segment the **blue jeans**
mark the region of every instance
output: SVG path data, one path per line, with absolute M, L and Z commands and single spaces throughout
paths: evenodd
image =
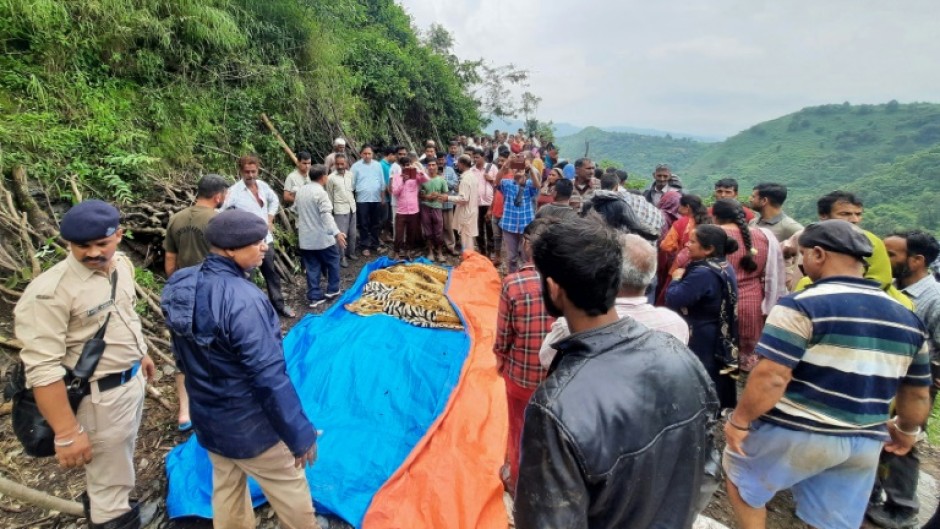
M 305 268 L 307 283 L 307 300 L 312 301 L 318 301 L 324 299 L 324 295 L 320 287 L 321 269 L 326 269 L 328 282 L 327 293 L 337 293 L 340 288 L 340 255 L 337 244 L 327 248 L 319 250 L 300 250 L 300 255 Z

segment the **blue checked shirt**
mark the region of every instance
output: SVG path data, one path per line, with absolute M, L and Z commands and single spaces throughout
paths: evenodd
M 512 233 L 521 234 L 525 228 L 535 217 L 534 199 L 539 191 L 531 179 L 527 179 L 523 190 L 521 202 L 517 205 L 516 196 L 521 187 L 512 179 L 502 179 L 499 185 L 504 197 L 504 210 L 500 225 L 503 230 Z
M 458 195 L 457 191 L 459 184 L 460 177 L 452 167 L 445 166 L 443 174 L 448 186 L 448 195 Z M 443 203 L 442 208 L 444 210 L 450 210 L 455 208 L 455 204 L 448 201 Z

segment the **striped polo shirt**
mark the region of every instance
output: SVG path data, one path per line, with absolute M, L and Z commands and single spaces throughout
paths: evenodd
M 840 276 L 821 280 L 804 290 L 782 298 L 769 314 L 756 352 L 761 356 L 792 369 L 792 377 L 781 400 L 762 419 L 793 429 L 836 435 L 860 435 L 888 441 L 885 423 L 889 417 L 889 408 L 900 383 L 928 387 L 931 382 L 925 328 L 915 314 L 883 292 L 875 282 L 860 278 Z

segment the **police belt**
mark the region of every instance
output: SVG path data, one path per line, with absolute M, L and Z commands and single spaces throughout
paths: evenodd
M 123 385 L 133 379 L 139 371 L 141 365 L 140 362 L 136 362 L 131 368 L 121 372 L 108 375 L 97 380 L 96 383 L 100 392 L 104 392 Z

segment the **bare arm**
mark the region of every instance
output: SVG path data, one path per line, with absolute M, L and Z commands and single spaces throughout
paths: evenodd
M 56 454 L 57 459 L 62 467 L 67 468 L 80 467 L 92 460 L 92 449 L 87 433 L 82 429 L 69 403 L 64 382 L 60 380 L 45 386 L 37 386 L 33 388 L 35 399 L 40 411 L 55 432 Z
M 177 254 L 172 252 L 166 252 L 165 257 L 165 272 L 168 279 L 177 269 Z
M 773 408 L 776 403 L 781 399 L 792 377 L 792 369 L 763 357 L 758 363 L 749 376 L 744 392 L 737 406 L 725 426 L 728 448 L 743 455 L 742 445 L 748 434 L 750 423 Z
M 917 435 L 909 435 L 900 431 L 910 432 L 919 431 L 921 425 L 925 424 L 930 412 L 930 405 L 929 386 L 916 386 L 903 383 L 899 386 L 895 401 L 897 418 L 889 423 L 888 429 L 891 439 L 885 446 L 886 451 L 899 455 L 906 455 L 917 441 Z

